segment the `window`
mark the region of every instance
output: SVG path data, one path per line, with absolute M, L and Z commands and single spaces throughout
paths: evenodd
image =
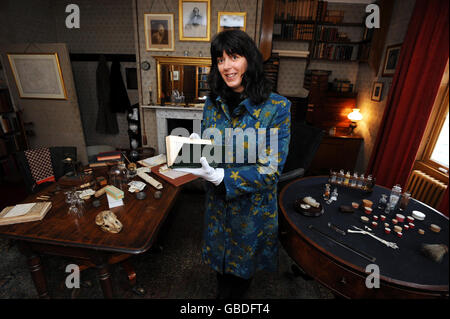
M 421 170 L 444 183 L 448 183 L 449 169 L 449 81 L 448 62 L 443 77 L 428 124 L 419 150 L 417 159 L 413 169 L 417 169 Z
M 448 170 L 449 164 L 449 113 L 447 112 L 446 118 L 437 140 L 436 144 L 430 158 L 430 160 L 438 164 L 447 168 Z

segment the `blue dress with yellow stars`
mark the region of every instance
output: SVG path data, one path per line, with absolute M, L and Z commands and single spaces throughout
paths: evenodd
M 250 153 L 255 153 L 255 141 L 248 138 L 241 139 L 233 138 L 233 163 L 228 161 L 220 166 L 224 168 L 224 183 L 226 194 L 219 192 L 213 184 L 207 183 L 205 222 L 202 252 L 203 260 L 215 270 L 221 273 L 227 273 L 247 279 L 253 276 L 256 271 L 262 269 L 273 271 L 277 270 L 278 240 L 277 181 L 282 171 L 288 152 L 290 137 L 290 101 L 279 95 L 271 93 L 268 100 L 259 105 L 253 105 L 249 99 L 243 100 L 230 114 L 224 100 L 218 97 L 215 105 L 209 98 L 205 102 L 202 125 L 202 138 L 211 138 L 204 133 L 207 128 L 214 128 L 221 131 L 222 141 L 213 140 L 215 144 L 226 143 L 226 129 L 260 132 L 266 130 L 265 135 L 257 134 L 257 156 L 252 157 Z M 237 159 L 236 151 L 240 145 L 244 151 L 244 161 Z M 260 145 L 265 148 L 261 151 L 258 149 Z

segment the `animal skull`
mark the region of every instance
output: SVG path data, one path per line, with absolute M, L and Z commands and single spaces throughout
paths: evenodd
M 100 226 L 102 229 L 104 231 L 112 233 L 119 233 L 123 227 L 121 222 L 117 219 L 117 217 L 112 211 L 108 210 L 100 212 L 97 216 L 95 220 L 96 224 Z

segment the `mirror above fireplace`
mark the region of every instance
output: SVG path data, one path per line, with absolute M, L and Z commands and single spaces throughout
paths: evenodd
M 197 103 L 203 103 L 209 92 L 207 78 L 211 64 L 211 57 L 189 57 L 167 56 L 152 56 L 156 59 L 157 73 L 157 104 L 167 104 L 171 105 Z M 178 92 L 180 96 L 184 96 L 184 98 L 176 98 L 177 94 L 173 92 Z

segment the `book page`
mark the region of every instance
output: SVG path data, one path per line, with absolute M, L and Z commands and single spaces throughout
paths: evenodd
M 21 204 L 17 205 L 8 212 L 3 218 L 10 217 L 15 217 L 24 215 L 28 213 L 36 203 L 32 203 L 28 204 Z

